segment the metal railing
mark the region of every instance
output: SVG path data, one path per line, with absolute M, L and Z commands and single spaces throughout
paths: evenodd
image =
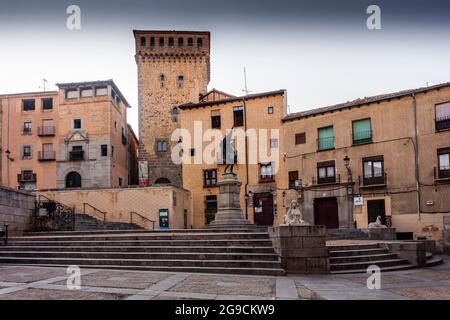
M 450 180 L 450 166 L 442 166 L 438 167 L 434 167 L 434 179 L 437 180 Z
M 55 160 L 56 158 L 56 152 L 54 151 L 39 151 L 38 154 L 38 160 L 41 161 L 48 161 Z
M 69 154 L 69 160 L 72 161 L 83 161 L 84 159 L 84 151 L 70 151 Z
M 27 174 L 21 173 L 19 173 L 18 176 L 18 182 L 35 182 L 37 181 L 37 177 L 36 173 Z
M 357 131 L 352 133 L 352 139 L 353 145 L 369 143 L 373 142 L 372 141 L 372 130 L 366 130 L 364 131 Z
M 87 207 L 93 209 L 94 215 L 101 216 L 104 222 L 105 220 L 106 222 L 106 218 L 107 212 L 101 210 L 95 207 L 88 203 L 83 203 L 83 214 L 87 214 L 87 210 L 86 209 Z
M 436 131 L 441 131 L 450 130 L 450 116 L 444 116 L 442 117 L 437 117 L 435 120 Z
M 379 186 L 383 186 L 387 185 L 387 173 L 384 172 L 381 176 L 370 177 L 360 176 L 358 177 L 359 185 L 360 187 Z
M 42 215 L 42 210 L 45 210 L 45 215 L 54 220 L 58 222 L 64 229 L 71 230 L 75 230 L 75 208 L 63 204 L 40 194 L 37 199 L 35 203 L 35 212 L 34 212 L 36 219 Z
M 320 138 L 317 139 L 317 143 L 318 151 L 325 150 L 333 149 L 335 145 L 335 138 L 333 135 L 332 137 L 328 137 Z
M 316 177 L 318 178 L 313 177 L 312 180 L 312 184 L 315 185 L 334 184 L 339 184 L 340 182 L 340 174 L 336 174 L 335 176 L 325 177 Z
M 156 221 L 150 219 L 136 212 L 132 211 L 130 211 L 130 223 L 133 223 L 133 215 L 137 215 L 138 216 L 143 220 L 150 222 L 152 225 L 152 229 L 155 229 L 155 225 Z
M 41 126 L 43 127 L 38 127 L 38 136 L 54 136 L 55 134 L 55 127 L 53 126 Z

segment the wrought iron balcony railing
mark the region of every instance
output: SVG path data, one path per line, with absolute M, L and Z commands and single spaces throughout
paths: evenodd
M 317 141 L 318 149 L 319 151 L 324 150 L 334 149 L 335 145 L 335 140 L 334 136 L 332 137 L 318 138 Z
M 340 174 L 336 174 L 335 176 L 323 177 L 313 177 L 312 180 L 312 184 L 315 185 L 335 184 L 339 184 L 340 182 Z
M 72 161 L 83 161 L 84 159 L 84 151 L 70 151 L 69 154 L 69 160 Z
M 43 127 L 38 127 L 38 136 L 54 136 L 55 134 L 55 127 L 53 126 L 41 126 Z
M 54 151 L 39 151 L 38 154 L 38 160 L 41 161 L 51 161 L 56 159 L 56 152 Z
M 352 137 L 353 145 L 369 143 L 373 142 L 372 141 L 372 130 L 367 130 L 363 131 L 353 132 Z
M 445 116 L 447 117 L 437 117 L 435 121 L 436 131 L 443 131 L 450 130 L 450 116 Z
M 438 167 L 434 167 L 434 179 L 437 180 L 450 180 L 450 166 L 442 166 Z
M 381 174 L 383 175 L 377 176 L 368 177 L 364 176 L 359 176 L 358 178 L 360 187 L 369 187 L 386 186 L 387 184 L 387 175 L 385 172 Z

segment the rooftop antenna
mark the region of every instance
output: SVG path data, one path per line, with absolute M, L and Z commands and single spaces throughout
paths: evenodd
M 48 83 L 48 81 L 44 78 L 42 79 L 43 83 L 43 86 L 38 88 L 43 89 L 44 93 L 46 90 L 46 83 Z
M 248 90 L 247 83 L 246 69 L 244 66 L 243 70 L 244 74 L 244 84 L 245 88 L 241 91 L 245 92 L 246 96 L 247 95 L 252 91 Z

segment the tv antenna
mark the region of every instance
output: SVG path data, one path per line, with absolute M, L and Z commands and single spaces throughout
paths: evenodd
M 243 70 L 244 76 L 244 89 L 241 91 L 245 92 L 246 96 L 247 95 L 251 92 L 253 91 L 248 90 L 247 83 L 246 69 L 244 66 Z
M 43 86 L 41 87 L 39 87 L 39 89 L 43 89 L 44 93 L 46 90 L 46 85 L 48 82 L 44 77 L 42 80 L 43 84 Z

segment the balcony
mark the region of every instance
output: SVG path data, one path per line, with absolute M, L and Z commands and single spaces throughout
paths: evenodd
M 276 181 L 274 179 L 274 175 L 260 175 L 259 178 L 259 183 L 267 183 Z
M 72 161 L 83 161 L 84 159 L 84 151 L 70 151 L 69 154 L 69 160 Z
M 352 137 L 353 145 L 365 144 L 373 142 L 372 141 L 372 130 L 367 130 L 365 131 L 353 132 Z
M 18 174 L 18 183 L 31 182 L 36 182 L 37 180 L 37 178 L 36 173 L 25 173 L 23 172 Z
M 445 181 L 449 180 L 450 182 L 450 166 L 443 166 L 439 167 L 434 167 L 434 177 L 435 181 Z
M 450 116 L 445 116 L 447 117 L 440 117 L 435 120 L 436 131 L 445 131 L 450 130 Z
M 21 134 L 24 135 L 32 135 L 32 129 L 30 128 L 23 128 Z
M 340 182 L 340 174 L 336 174 L 338 175 L 327 177 L 316 177 L 318 178 L 313 177 L 312 180 L 312 184 L 315 185 L 320 185 L 335 184 L 339 184 Z
M 41 126 L 43 127 L 38 127 L 38 136 L 55 136 L 55 127 L 53 126 Z
M 334 140 L 335 140 L 334 136 L 332 137 L 318 138 L 317 141 L 318 147 L 318 151 L 320 151 L 334 149 Z
M 387 184 L 387 175 L 388 174 L 384 173 L 380 176 L 370 177 L 360 176 L 358 177 L 359 183 L 359 187 L 362 188 L 368 188 L 385 187 Z
M 56 159 L 56 155 L 55 151 L 39 151 L 38 154 L 38 160 L 41 161 L 52 161 Z

